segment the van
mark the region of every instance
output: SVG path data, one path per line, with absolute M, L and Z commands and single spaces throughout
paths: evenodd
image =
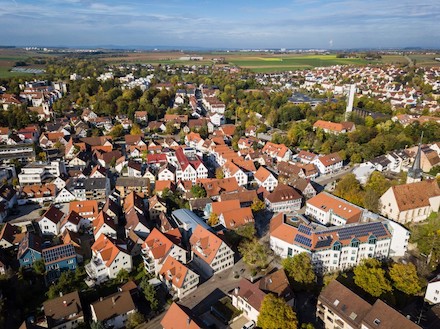
M 244 325 L 243 325 L 242 329 L 252 329 L 256 327 L 256 325 L 254 321 L 253 320 L 248 322 Z

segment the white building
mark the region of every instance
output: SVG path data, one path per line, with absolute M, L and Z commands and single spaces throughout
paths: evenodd
M 158 275 L 166 259 L 170 256 L 184 264 L 187 264 L 187 254 L 186 250 L 172 242 L 169 237 L 174 237 L 180 239 L 182 238 L 178 229 L 174 229 L 164 233 L 160 232 L 157 228 L 154 228 L 142 244 L 142 255 L 145 267 L 148 272 L 155 275 Z
M 173 256 L 168 256 L 165 261 L 159 272 L 159 277 L 161 281 L 165 283 L 165 284 L 169 290 L 175 293 L 175 296 L 181 299 L 191 293 L 196 289 L 199 282 L 199 275 L 198 275 L 186 266 L 172 257 Z
M 438 212 L 440 207 L 440 189 L 437 184 L 436 180 L 427 180 L 429 181 L 424 181 L 390 187 L 380 198 L 380 210 L 381 214 L 395 221 L 403 224 L 411 222 L 417 222 L 425 220 L 432 212 Z
M 86 271 L 90 279 L 99 284 L 108 280 L 108 279 L 115 279 L 120 270 L 124 269 L 128 272 L 132 272 L 132 257 L 128 252 L 125 245 L 116 244 L 116 241 L 102 234 L 99 237 L 91 247 L 92 253 L 92 257 L 89 264 L 85 266 Z
M 19 181 L 21 185 L 30 184 L 42 184 L 46 180 L 51 180 L 61 175 L 66 173 L 65 163 L 61 160 L 57 160 L 49 163 L 31 163 L 27 165 L 21 169 L 21 173 L 18 175 Z
M 335 172 L 341 169 L 343 165 L 343 162 L 341 158 L 338 153 L 334 153 L 320 157 L 312 162 L 315 164 L 319 171 L 321 175 L 330 174 Z
M 329 225 L 329 224 L 338 226 L 358 222 L 362 217 L 364 211 L 363 208 L 357 206 L 333 195 L 326 192 L 321 192 L 306 202 L 306 209 L 305 214 L 309 216 L 324 225 Z
M 425 295 L 425 300 L 432 304 L 436 304 L 440 303 L 440 275 L 439 275 L 433 279 L 428 283 Z
M 283 258 L 289 257 L 299 253 L 305 252 L 309 254 L 312 260 L 314 267 L 317 272 L 329 272 L 351 268 L 359 264 L 362 259 L 367 258 L 374 258 L 383 259 L 389 257 L 392 236 L 385 222 L 375 222 L 351 224 L 338 227 L 326 227 L 318 225 L 309 225 L 301 223 L 297 227 L 281 213 L 271 220 L 270 233 L 270 245 L 272 250 L 277 254 Z
M 204 273 L 209 276 L 219 273 L 233 266 L 234 264 L 234 253 L 229 246 L 216 235 L 199 225 L 193 230 L 190 240 L 191 249 L 193 253 L 193 261 L 198 268 Z
M 91 308 L 92 320 L 95 322 L 101 322 L 105 328 L 112 328 L 114 329 L 125 328 L 129 315 L 136 312 L 136 308 L 131 295 L 130 291 L 121 291 L 116 293 L 91 304 Z
M 262 166 L 257 170 L 257 171 L 254 176 L 256 183 L 260 186 L 264 187 L 269 192 L 273 191 L 278 184 L 278 181 L 276 177 L 268 170 Z

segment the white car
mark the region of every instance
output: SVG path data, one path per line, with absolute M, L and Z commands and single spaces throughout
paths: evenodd
M 253 320 L 248 322 L 244 325 L 243 325 L 242 329 L 252 329 L 256 327 L 256 325 L 254 321 Z

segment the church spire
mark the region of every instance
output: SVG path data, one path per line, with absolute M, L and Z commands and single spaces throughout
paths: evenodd
M 409 183 L 421 181 L 423 172 L 421 168 L 421 148 L 423 136 L 423 130 L 422 132 L 417 152 L 415 159 L 412 166 L 409 170 L 408 172 L 407 183 Z

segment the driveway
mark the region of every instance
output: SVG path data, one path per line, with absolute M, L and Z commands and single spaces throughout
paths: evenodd
M 16 208 L 19 212 L 17 214 L 8 216 L 6 220 L 12 224 L 14 223 L 18 223 L 22 222 L 29 221 L 40 218 L 41 217 L 39 213 L 42 208 L 39 204 L 29 204 L 27 205 L 16 206 L 18 207 Z

